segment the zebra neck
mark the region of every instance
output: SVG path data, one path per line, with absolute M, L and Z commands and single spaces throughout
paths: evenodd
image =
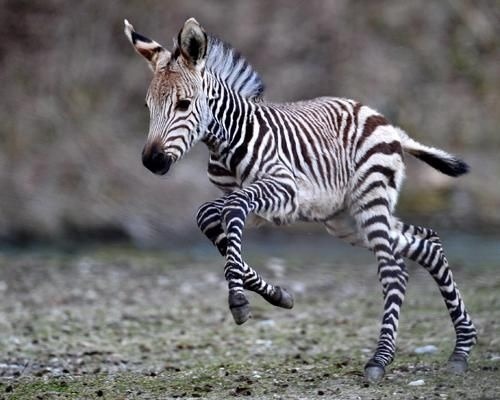
M 222 130 L 220 125 L 214 120 L 209 124 L 206 133 L 202 141 L 206 144 L 210 152 L 218 155 L 222 154 L 226 152 L 229 145 L 225 132 Z
M 211 152 L 218 155 L 222 155 L 228 152 L 232 146 L 239 142 L 244 133 L 252 123 L 255 105 L 252 101 L 241 96 L 230 89 L 221 82 L 218 86 L 217 95 L 212 99 L 208 101 L 209 106 L 212 116 L 212 120 L 208 127 L 204 140 Z

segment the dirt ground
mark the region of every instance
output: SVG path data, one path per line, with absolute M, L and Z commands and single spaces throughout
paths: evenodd
M 410 285 L 401 318 L 397 357 L 381 383 L 369 386 L 363 379 L 362 370 L 377 341 L 382 298 L 374 263 L 369 255 L 355 249 L 330 247 L 313 248 L 314 238 L 287 239 L 278 245 L 270 241 L 249 245 L 246 258 L 271 281 L 284 285 L 294 293 L 296 303 L 293 311 L 274 308 L 256 295 L 250 295 L 254 318 L 241 326 L 234 325 L 227 306 L 227 293 L 222 273 L 223 261 L 208 245 L 182 246 L 166 251 L 146 251 L 115 245 L 83 248 L 70 251 L 43 249 L 24 251 L 9 249 L 0 252 L 0 399 L 149 399 L 194 398 L 221 399 L 236 397 L 264 399 L 500 399 L 500 261 L 491 256 L 474 265 L 463 261 L 474 257 L 475 248 L 465 251 L 464 258 L 452 257 L 455 275 L 471 315 L 479 331 L 479 342 L 473 352 L 468 373 L 463 376 L 449 376 L 444 367 L 454 343 L 453 330 L 439 292 L 426 272 L 410 263 Z M 426 345 L 436 346 L 436 353 L 416 355 L 415 349 Z M 421 380 L 421 386 L 409 384 Z

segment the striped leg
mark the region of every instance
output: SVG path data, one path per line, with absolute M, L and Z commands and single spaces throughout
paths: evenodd
M 383 288 L 384 302 L 384 309 L 380 333 L 377 348 L 365 367 L 365 378 L 370 381 L 379 381 L 384 375 L 386 366 L 392 362 L 395 353 L 397 333 L 399 321 L 400 311 L 405 296 L 408 277 L 402 257 L 393 247 L 393 241 L 391 234 L 392 216 L 387 207 L 388 201 L 376 201 L 378 202 L 367 203 L 354 210 L 353 214 L 358 224 L 360 232 L 364 237 L 368 246 L 374 253 L 378 262 L 378 276 Z M 385 192 L 381 191 L 379 195 L 382 200 Z
M 250 316 L 250 309 L 248 301 L 244 293 L 245 265 L 241 255 L 242 234 L 246 218 L 250 212 L 264 214 L 272 218 L 280 218 L 295 210 L 295 193 L 293 186 L 286 184 L 289 182 L 286 175 L 281 175 L 282 182 L 271 178 L 264 178 L 243 189 L 233 192 L 226 196 L 221 215 L 226 228 L 226 237 L 227 241 L 226 254 L 225 277 L 228 282 L 229 294 L 229 307 L 237 324 L 243 324 Z
M 403 255 L 417 262 L 429 272 L 439 287 L 456 332 L 456 342 L 454 350 L 449 360 L 448 366 L 450 371 L 456 373 L 464 373 L 467 369 L 467 361 L 471 350 L 477 339 L 477 332 L 467 312 L 463 301 L 454 279 L 446 258 L 438 235 L 430 229 L 399 223 L 398 228 L 402 234 L 395 241 L 395 245 Z
M 226 198 L 221 198 L 210 202 L 204 203 L 199 209 L 197 215 L 197 221 L 198 225 L 201 230 L 225 258 L 227 250 L 227 238 L 222 225 L 221 215 Z M 252 268 L 245 262 L 243 262 L 244 280 L 243 285 L 245 289 L 253 291 L 261 295 L 267 301 L 273 305 L 285 308 L 293 308 L 293 296 L 283 288 L 268 283 Z

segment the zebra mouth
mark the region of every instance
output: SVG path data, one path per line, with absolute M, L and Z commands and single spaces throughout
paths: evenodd
M 163 176 L 164 175 L 169 171 L 170 167 L 170 165 L 167 166 L 162 169 L 155 172 L 153 172 L 157 175 Z

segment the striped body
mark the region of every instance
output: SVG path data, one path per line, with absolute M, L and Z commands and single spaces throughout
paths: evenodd
M 263 209 L 258 215 L 264 219 L 280 224 L 307 221 L 327 222 L 351 205 L 358 189 L 368 182 L 364 177 L 373 166 L 373 158 L 381 158 L 388 171 L 375 167 L 374 174 L 386 174 L 389 180 L 390 204 L 394 207 L 404 173 L 400 138 L 397 130 L 375 111 L 352 100 L 325 97 L 308 101 L 285 104 L 250 104 L 244 131 L 231 146 L 231 151 L 220 154 L 215 151 L 211 152 L 208 173 L 210 181 L 224 191 L 233 191 L 247 186 L 260 179 L 277 171 L 289 178 L 290 192 L 297 193 L 290 203 L 283 201 L 281 210 L 270 214 Z
M 228 284 L 228 303 L 236 323 L 242 324 L 250 317 L 250 306 L 244 290 L 256 291 L 273 305 L 292 309 L 294 299 L 285 289 L 265 282 L 259 274 L 242 259 L 241 251 L 243 227 L 252 217 L 278 224 L 289 224 L 297 221 L 320 222 L 332 234 L 353 244 L 364 246 L 374 253 L 378 266 L 378 274 L 384 298 L 384 310 L 377 348 L 365 368 L 366 379 L 373 381 L 380 379 L 394 356 L 400 311 L 405 296 L 408 278 L 404 257 L 416 261 L 429 272 L 439 287 L 456 331 L 456 345 L 448 364 L 453 372 L 465 372 L 470 351 L 476 340 L 476 332 L 455 283 L 439 238 L 433 230 L 401 223 L 393 214 L 404 175 L 403 153 L 409 153 L 449 176 L 458 176 L 468 171 L 468 165 L 444 151 L 418 143 L 375 111 L 352 100 L 327 97 L 286 104 L 266 103 L 262 98 L 264 87 L 259 76 L 245 60 L 231 47 L 206 33 L 194 19 L 189 19 L 180 31 L 174 51 L 170 53 L 157 43 L 136 33 L 127 21 L 125 32 L 137 51 L 148 60 L 155 74 L 146 98 L 150 114 L 150 129 L 143 153 L 143 164 L 154 173 L 164 175 L 197 141 L 204 141 L 210 152 L 208 179 L 223 191 L 221 198 L 202 204 L 197 213 L 197 225 L 225 258 L 224 274 Z

